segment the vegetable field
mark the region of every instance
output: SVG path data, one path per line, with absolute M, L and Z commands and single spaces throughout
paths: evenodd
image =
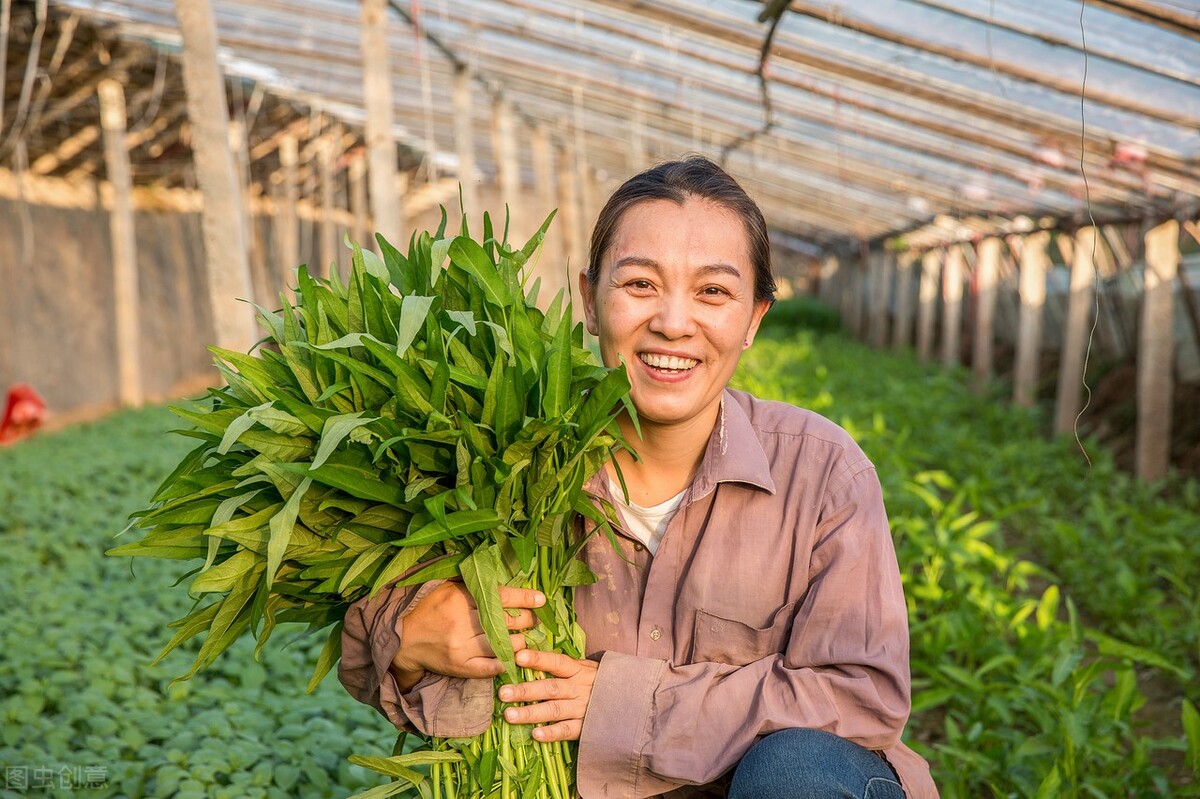
M 737 386 L 812 408 L 847 426 L 877 464 L 893 524 L 911 612 L 915 713 L 909 731 L 913 744 L 929 757 L 944 796 L 1200 796 L 1200 682 L 1200 486 L 1182 481 L 1148 489 L 1115 469 L 1109 457 L 1089 446 L 1090 467 L 1073 441 L 1046 442 L 1039 418 L 966 393 L 959 375 L 923 368 L 906 357 L 872 351 L 836 335 L 793 331 L 804 310 L 782 306 L 771 313 L 790 322 L 767 330 L 746 355 Z M 379 777 L 346 762 L 349 754 L 386 754 L 393 740 L 388 723 L 350 699 L 330 677 L 311 696 L 302 693 L 322 638 L 294 640 L 282 629 L 257 664 L 248 640 L 190 681 L 170 684 L 195 658 L 196 640 L 152 667 L 148 665 L 167 640 L 162 624 L 188 611 L 183 589 L 170 587 L 185 566 L 153 561 L 130 562 L 102 557 L 130 512 L 140 507 L 190 445 L 181 437 L 164 435 L 177 422 L 164 409 L 147 409 L 0 449 L 0 763 L 5 771 L 0 796 L 324 797 L 348 794 L 378 783 Z

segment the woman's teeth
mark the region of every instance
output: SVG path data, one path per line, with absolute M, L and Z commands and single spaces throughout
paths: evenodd
M 698 360 L 689 358 L 683 358 L 679 357 L 645 353 L 638 354 L 642 362 L 653 368 L 666 371 L 685 371 L 690 369 L 698 364 Z

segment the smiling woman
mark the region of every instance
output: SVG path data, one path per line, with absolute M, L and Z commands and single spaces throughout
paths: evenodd
M 695 157 L 659 165 L 630 179 L 611 196 L 596 223 L 589 266 L 579 277 L 588 323 L 608 367 L 626 363 L 640 424 L 625 416 L 618 421 L 631 448 L 587 485 L 596 502 L 614 504 L 620 521 L 615 547 L 603 536 L 589 537 L 582 556 L 599 581 L 576 589 L 576 613 L 588 639 L 586 660 L 525 648 L 542 596 L 511 589 L 502 592 L 519 664 L 546 673 L 545 678 L 500 688 L 509 722 L 534 725 L 537 740 L 579 739 L 577 791 L 589 797 L 700 796 L 777 799 L 835 795 L 877 798 L 937 796 L 926 763 L 899 740 L 910 710 L 907 615 L 896 560 L 875 468 L 845 431 L 811 411 L 729 390 L 727 383 L 772 302 L 774 288 L 763 216 L 735 180 L 708 159 Z M 474 735 L 491 720 L 491 678 L 499 672 L 467 593 L 456 583 L 430 583 L 420 588 L 385 591 L 347 614 L 340 675 L 348 690 L 398 724 L 442 736 Z

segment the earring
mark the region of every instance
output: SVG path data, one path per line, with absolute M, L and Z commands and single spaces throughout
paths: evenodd
M 748 339 L 745 339 L 743 343 L 743 347 L 744 349 L 749 347 L 750 343 Z

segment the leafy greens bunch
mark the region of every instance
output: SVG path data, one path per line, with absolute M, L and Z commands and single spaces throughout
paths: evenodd
M 561 291 L 544 313 L 536 307 L 537 282 L 526 293 L 524 267 L 540 246 L 553 214 L 525 247 L 515 251 L 496 239 L 485 215 L 483 243 L 471 239 L 464 219 L 460 235 L 447 237 L 445 214 L 436 233 L 413 236 L 407 257 L 379 237 L 382 259 L 356 245 L 348 278 L 317 279 L 300 267 L 295 301 L 257 317 L 269 336 L 250 355 L 212 347 L 227 386 L 211 389 L 197 408 L 172 408 L 193 427 L 179 431 L 200 441 L 161 485 L 148 508 L 132 515 L 145 536 L 108 554 L 200 561 L 188 589 L 199 600 L 191 612 L 171 625 L 177 630 L 158 659 L 199 634 L 206 633 L 187 680 L 248 631 L 257 639 L 256 658 L 279 622 L 305 622 L 311 632 L 331 628 L 308 687 L 311 691 L 339 659 L 342 619 L 349 605 L 391 583 L 413 585 L 437 578 L 460 578 L 475 600 L 490 644 L 507 669 L 498 681 L 516 682 L 534 677 L 517 667 L 497 586 L 504 584 L 536 588 L 547 596 L 529 645 L 582 658 L 584 639 L 571 608 L 572 588 L 596 579 L 576 557 L 585 541 L 573 519 L 582 514 L 611 536 L 607 512 L 596 509 L 582 488 L 623 443 L 614 419 L 630 403 L 625 369 L 605 370 L 586 348 Z M 425 739 L 415 752 L 354 761 L 398 779 L 367 793 L 386 797 L 414 785 L 422 796 L 565 799 L 574 795 L 573 747 L 533 741 L 527 728 L 504 723 L 498 704 L 489 730 L 472 739 Z

